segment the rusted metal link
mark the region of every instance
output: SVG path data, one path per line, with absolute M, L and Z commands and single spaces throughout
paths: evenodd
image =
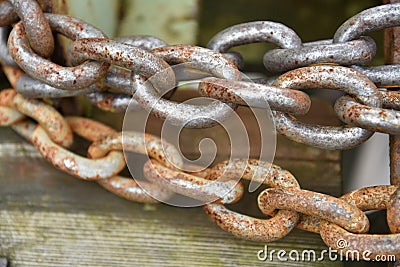
M 390 181 L 392 185 L 400 185 L 400 153 L 399 149 L 400 145 L 400 136 L 398 135 L 391 135 L 389 138 L 390 146 L 389 144 L 390 162 L 390 171 L 391 169 Z
M 0 63 L 3 65 L 17 66 L 17 65 L 11 56 L 9 52 L 7 43 L 9 34 L 9 27 L 0 27 Z
M 343 122 L 363 128 L 372 131 L 377 131 L 385 133 L 394 134 L 400 134 L 400 111 L 395 110 L 372 107 L 364 105 L 359 103 L 353 98 L 349 96 L 341 96 L 335 103 L 334 109 L 338 116 Z
M 375 57 L 376 51 L 376 45 L 373 39 L 369 37 L 361 37 L 360 39 L 343 43 L 335 43 L 331 40 L 315 41 L 317 42 L 305 43 L 301 48 L 287 49 L 275 49 L 268 52 L 264 55 L 264 65 L 269 72 L 276 73 L 282 72 L 318 63 L 333 63 L 347 66 L 355 64 L 360 65 L 364 64 L 370 61 Z
M 299 215 L 296 211 L 280 210 L 277 213 L 273 212 L 274 208 L 270 209 L 272 218 L 268 219 L 260 219 L 237 213 L 228 209 L 223 205 L 219 203 L 212 203 L 204 206 L 205 213 L 221 228 L 237 237 L 255 241 L 266 242 L 270 242 L 281 238 L 287 235 L 295 226 L 299 219 Z M 221 180 L 227 180 L 239 177 L 250 180 L 254 180 L 272 187 L 281 188 L 300 188 L 298 183 L 291 173 L 278 167 L 269 163 L 261 162 L 257 160 L 242 160 L 238 159 L 230 162 L 228 161 L 223 162 L 210 169 L 210 174 L 205 178 L 212 180 L 216 179 Z
M 229 60 L 239 69 L 243 69 L 244 67 L 244 59 L 242 55 L 238 52 L 233 51 L 231 52 L 226 52 L 222 54 Z
M 121 143 L 121 134 L 104 124 L 88 119 L 80 117 L 66 117 L 66 119 L 71 126 L 78 135 L 88 140 L 93 142 L 89 149 L 89 157 L 96 158 L 100 158 L 111 152 L 111 150 L 123 150 L 117 143 Z M 116 176 L 109 178 L 96 181 L 103 187 L 109 191 L 119 196 L 129 200 L 144 203 L 157 203 L 160 201 L 167 201 L 173 194 L 173 192 L 155 184 L 143 181 L 141 181 L 139 185 L 134 179 L 120 176 Z M 140 140 L 144 141 L 141 136 L 135 139 L 129 138 L 124 139 L 124 141 L 127 145 L 130 151 L 139 153 L 144 152 L 146 148 L 139 147 L 141 146 Z M 156 151 L 151 155 L 156 156 L 158 160 L 167 162 L 167 161 L 164 151 Z M 150 150 L 156 142 L 154 136 L 149 136 L 149 143 L 147 147 Z M 168 147 L 167 150 L 168 157 L 172 157 L 169 153 L 174 153 L 173 148 Z M 156 145 L 155 144 L 156 149 L 161 148 Z M 180 164 L 178 160 L 174 161 L 178 164 Z M 110 138 L 112 136 L 116 137 L 114 139 Z
M 241 105 L 245 105 L 256 108 L 265 108 L 268 102 L 271 109 L 295 115 L 303 115 L 307 113 L 311 105 L 311 100 L 306 93 L 296 90 L 281 88 L 248 82 L 240 81 L 229 81 L 225 79 L 209 78 L 201 81 L 199 85 L 199 91 L 202 95 Z
M 117 42 L 126 44 L 141 48 L 145 50 L 150 50 L 168 45 L 166 42 L 156 37 L 147 35 L 137 35 L 133 36 L 119 37 L 115 39 Z
M 16 88 L 16 84 L 18 80 L 21 76 L 25 74 L 19 67 L 15 67 L 7 65 L 3 65 L 2 68 L 2 69 L 8 80 L 11 85 L 12 88 Z
M 321 219 L 321 228 L 320 233 L 322 238 L 326 245 L 347 255 L 351 256 L 355 254 L 347 253 L 357 251 L 361 255 L 366 252 L 368 252 L 368 258 L 373 259 L 377 256 L 387 256 L 394 255 L 398 261 L 400 258 L 400 234 L 388 234 L 384 235 L 370 234 L 357 234 L 351 233 L 339 226 L 330 222 Z M 350 204 L 355 205 L 360 209 L 365 210 L 386 209 L 390 202 L 390 197 L 397 188 L 394 186 L 379 186 L 368 188 L 360 189 L 345 195 L 340 198 Z
M 194 69 L 199 70 L 215 75 L 216 77 L 223 78 L 230 80 L 241 80 L 241 74 L 233 63 L 225 58 L 221 53 L 204 48 L 196 46 L 190 45 L 177 45 L 171 46 L 163 47 L 151 50 L 152 53 L 159 57 L 163 59 L 170 64 L 173 65 L 184 63 L 186 63 L 187 67 L 191 67 Z
M 341 199 L 349 203 L 349 204 L 356 205 L 359 209 L 364 211 L 376 209 L 378 210 L 382 210 L 386 209 L 390 202 L 390 197 L 394 194 L 396 190 L 396 186 L 374 186 L 360 189 L 352 191 L 339 198 Z
M 129 109 L 130 111 L 139 110 L 140 106 L 135 99 L 133 99 L 131 95 L 122 94 L 108 93 L 102 93 L 97 92 L 86 95 L 86 97 L 92 104 L 105 111 L 116 112 L 125 112 Z M 131 102 L 137 102 L 136 103 Z
M 126 112 L 129 106 L 129 111 L 135 111 L 141 109 L 140 105 L 132 97 L 135 88 L 131 84 L 131 80 L 132 72 L 126 69 L 118 68 L 112 66 L 107 73 L 102 82 L 103 86 L 107 87 L 110 92 L 118 93 L 119 94 L 101 93 L 99 92 L 93 93 L 87 96 L 88 100 L 94 105 L 105 111 L 116 112 Z M 129 36 L 116 38 L 116 42 L 118 42 L 140 48 L 145 50 L 149 50 L 168 45 L 164 41 L 156 37 L 150 36 L 142 36 Z
M 154 90 L 150 84 L 145 82 L 141 77 L 136 76 L 134 80 L 134 87 L 136 87 L 136 92 L 134 97 L 141 106 L 156 117 L 166 120 L 170 123 L 179 126 L 183 126 L 187 128 L 207 128 L 212 127 L 223 121 L 232 115 L 237 106 L 231 103 L 215 102 L 202 106 L 183 103 L 178 103 L 161 98 L 159 94 Z
M 98 183 L 106 189 L 115 194 L 121 197 L 131 201 L 142 203 L 159 203 L 159 201 L 165 201 L 169 199 L 173 194 L 173 192 L 157 185 L 156 184 L 143 181 L 141 181 L 139 185 L 134 179 L 117 176 L 107 179 L 99 180 Z
M 17 14 L 14 10 L 14 8 L 10 2 L 6 0 L 2 0 L 1 2 L 0 0 L 0 25 L 1 27 L 10 26 L 14 23 L 18 21 L 18 19 L 19 19 Z
M 311 89 L 322 88 L 326 88 L 343 91 L 356 97 L 358 101 L 371 107 L 380 107 L 381 103 L 378 90 L 374 84 L 364 75 L 354 70 L 339 66 L 330 66 L 325 65 L 321 66 L 314 66 L 293 70 L 281 76 L 274 82 L 274 86 L 286 88 L 298 89 L 305 88 Z M 372 136 L 374 132 L 356 127 L 334 127 L 328 126 L 310 125 L 297 121 L 288 115 L 281 112 L 274 111 L 275 122 L 278 132 L 292 140 L 298 142 L 325 149 L 348 149 L 360 145 Z
M 0 105 L 5 106 L 16 109 L 23 114 L 36 120 L 45 130 L 54 142 L 64 147 L 69 147 L 73 142 L 73 137 L 72 132 L 68 124 L 63 117 L 57 110 L 50 106 L 40 101 L 32 99 L 27 99 L 22 96 L 11 89 L 0 91 Z
M 293 30 L 282 24 L 269 21 L 257 21 L 253 22 L 243 23 L 229 27 L 218 33 L 211 39 L 207 45 L 208 48 L 219 52 L 226 52 L 231 48 L 237 46 L 253 43 L 263 42 L 276 44 L 278 46 L 284 48 L 296 48 L 300 47 L 302 42 L 300 38 Z M 244 62 L 241 54 L 229 52 L 223 54 L 228 58 L 240 69 L 243 68 Z
M 171 170 L 155 160 L 149 160 L 144 164 L 143 171 L 146 178 L 152 182 L 167 188 L 172 191 L 198 200 L 208 202 L 217 201 L 224 204 L 229 204 L 237 202 L 242 197 L 244 190 L 243 186 L 240 182 L 232 181 L 222 182 L 216 181 L 212 181 L 179 171 Z
M 391 65 L 373 66 L 351 66 L 352 68 L 357 70 L 365 75 L 378 86 L 385 87 L 400 87 L 400 65 L 396 64 Z
M 175 75 L 169 64 L 160 58 L 143 49 L 111 40 L 102 38 L 83 38 L 75 41 L 72 45 L 71 50 L 75 60 L 79 62 L 90 59 L 110 63 L 128 69 L 146 78 L 154 77 L 158 73 L 163 73 L 163 75 L 157 75 L 157 79 L 151 79 L 151 82 L 157 90 L 164 92 L 164 91 L 175 87 Z
M 261 219 L 255 218 L 232 211 L 223 206 L 225 205 L 213 203 L 203 206 L 206 213 L 219 227 L 237 237 L 243 239 L 261 242 L 271 242 L 282 238 L 289 234 L 295 226 L 299 218 L 298 213 L 293 211 L 281 210 L 273 217 L 269 219 Z
M 44 157 L 49 161 L 57 168 L 67 173 L 80 179 L 90 181 L 110 178 L 116 175 L 125 167 L 125 163 L 123 153 L 115 151 L 113 151 L 103 158 L 94 160 L 88 159 L 75 154 L 54 143 L 49 137 L 41 126 L 26 122 L 20 122 L 12 126 L 13 129 L 23 136 L 29 139 Z M 73 131 L 75 127 L 71 127 Z
M 25 117 L 25 115 L 14 109 L 8 108 L 9 107 L 0 106 L 0 126 L 9 126 L 24 119 Z
M 160 98 L 160 96 L 149 83 L 147 83 L 139 76 L 135 75 L 133 81 L 134 86 L 136 90 L 134 97 L 142 107 L 157 117 L 164 119 L 168 119 L 171 123 L 178 125 L 183 125 L 188 128 L 203 128 L 212 127 L 229 117 L 237 106 L 233 104 L 229 103 L 216 102 L 201 106 L 174 102 Z M 174 65 L 183 63 L 188 67 L 210 73 L 216 77 L 232 80 L 241 80 L 241 75 L 237 68 L 220 53 L 204 48 L 187 45 L 171 46 L 163 47 L 152 50 L 155 55 Z
M 366 188 L 350 192 L 343 196 L 349 204 L 353 205 L 357 205 L 360 210 L 367 210 L 375 208 L 381 210 L 385 209 L 390 203 L 390 196 L 395 192 L 396 188 L 395 186 L 378 186 L 374 187 Z M 319 234 L 320 232 L 320 223 L 321 219 L 318 217 L 301 214 L 298 224 L 297 223 L 296 228 L 307 231 L 312 232 Z
M 400 110 L 400 91 L 397 91 L 387 90 L 383 88 L 379 88 L 381 97 L 382 105 L 383 108 L 391 109 Z
M 78 135 L 88 140 L 94 142 L 87 153 L 94 158 L 101 158 L 111 152 L 111 145 L 114 150 L 122 150 L 122 148 L 115 144 L 122 141 L 116 137 L 121 135 L 115 131 L 115 130 L 101 123 L 88 119 L 80 117 L 66 117 L 67 121 Z M 114 177 L 98 180 L 97 182 L 106 189 L 115 194 L 129 200 L 144 203 L 157 203 L 160 201 L 169 199 L 173 193 L 166 189 L 159 187 L 158 185 L 142 181 L 139 185 L 134 179 L 118 176 L 112 176 Z M 141 152 L 140 147 L 134 145 L 128 137 L 125 141 L 129 145 L 138 149 L 134 150 L 132 149 L 133 152 Z M 104 144 L 108 141 L 106 140 L 114 140 L 116 143 L 109 143 L 110 147 Z M 154 139 L 149 139 L 150 147 L 154 144 Z M 162 152 L 152 154 L 159 156 L 166 155 Z M 171 148 L 168 148 L 168 153 L 171 153 Z M 111 139 L 110 136 L 115 136 L 115 139 Z M 138 144 L 139 140 L 133 140 Z
M 179 152 L 174 146 L 165 141 L 162 141 L 160 138 L 153 135 L 130 131 L 121 132 L 108 135 L 104 138 L 98 140 L 91 145 L 88 150 L 88 156 L 91 158 L 97 158 L 105 156 L 108 153 L 113 150 L 123 150 L 138 153 L 149 156 L 170 169 L 177 169 L 182 168 L 183 162 Z
M 17 13 L 15 11 L 13 6 L 10 2 L 9 0 L 1 0 L 0 3 L 0 27 L 7 26 L 11 26 L 12 24 L 17 22 L 19 18 Z M 52 10 L 52 1 L 50 0 L 37 0 L 37 2 L 40 6 L 43 11 L 46 12 L 51 12 Z
M 276 188 L 301 188 L 295 178 L 290 172 L 270 163 L 252 159 L 245 160 L 243 159 L 232 159 L 234 160 L 222 162 L 209 169 L 206 179 L 211 180 L 231 180 L 240 177 L 247 180 L 252 180 Z
M 397 189 L 392 195 L 387 210 L 387 221 L 390 229 L 392 233 L 400 233 L 400 218 L 399 214 L 400 208 L 400 187 L 397 187 Z
M 400 20 L 398 15 L 400 11 L 400 3 L 392 3 L 394 4 L 389 4 L 373 7 L 365 10 L 352 17 L 342 24 L 336 32 L 333 39 L 335 43 L 342 43 L 357 39 L 361 36 L 370 32 L 387 28 L 398 26 L 400 26 Z
M 69 90 L 83 89 L 93 84 L 105 75 L 110 64 L 97 62 L 87 62 L 75 67 L 63 67 L 49 61 L 37 55 L 33 52 L 27 39 L 24 27 L 22 23 L 17 23 L 11 33 L 8 44 L 11 55 L 15 61 L 28 75 L 49 85 L 60 89 Z M 60 33 L 73 40 L 90 37 L 101 38 L 106 38 L 106 35 L 99 30 L 88 24 L 80 20 L 64 15 L 50 14 L 46 14 L 46 17 L 49 22 L 51 28 L 55 31 Z M 36 67 L 41 65 L 41 69 Z
M 357 233 L 366 233 L 369 229 L 369 223 L 368 219 L 362 211 L 353 205 L 349 204 L 343 200 L 327 195 L 310 191 L 297 189 L 277 189 L 273 188 L 264 190 L 258 197 L 258 206 L 262 212 L 266 211 L 266 215 L 270 214 L 271 207 L 278 209 L 282 209 L 295 211 L 329 221 L 339 225 L 352 232 Z
M 88 100 L 94 105 L 98 107 L 103 110 L 114 112 L 118 112 L 135 111 L 142 109 L 142 108 L 139 104 L 132 96 L 134 94 L 135 90 L 131 82 L 131 78 L 132 72 L 128 70 L 112 66 L 102 80 L 100 86 L 92 85 L 91 87 L 97 88 L 96 91 L 99 91 L 87 95 Z M 173 90 L 171 92 L 163 96 L 163 98 L 168 98 L 172 96 Z M 107 92 L 103 92 L 101 91 L 107 90 Z
M 27 38 L 32 49 L 34 51 L 39 55 L 45 58 L 49 57 L 53 54 L 54 48 L 54 40 L 51 28 L 39 4 L 34 0 L 8 0 L 12 5 L 16 13 L 23 23 Z
M 114 129 L 106 125 L 96 121 L 86 118 L 81 117 L 69 116 L 70 117 L 65 117 L 65 119 L 74 131 L 74 133 L 91 142 L 95 142 L 108 136 L 117 133 Z

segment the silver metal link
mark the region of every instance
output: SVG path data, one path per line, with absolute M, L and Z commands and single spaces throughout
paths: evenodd
M 36 80 L 25 74 L 25 75 L 20 76 L 16 82 L 16 86 L 15 87 L 16 91 L 26 97 L 33 98 L 58 98 L 69 97 L 87 94 L 100 91 L 104 91 L 105 89 L 94 84 L 88 87 L 83 89 L 73 90 L 65 90 L 59 89 L 43 83 L 37 80 Z
M 367 9 L 350 18 L 339 27 L 335 34 L 333 39 L 334 43 L 342 43 L 350 41 L 357 39 L 363 35 L 370 32 L 392 27 L 400 26 L 400 19 L 399 15 L 400 11 L 400 3 L 393 3 L 374 7 Z
M 0 27 L 0 63 L 4 65 L 15 66 L 13 67 L 17 66 L 17 65 L 11 56 L 8 49 L 8 44 L 7 44 L 9 33 L 9 27 Z
M 145 50 L 150 50 L 168 45 L 166 42 L 156 37 L 147 35 L 137 35 L 133 36 L 119 37 L 115 39 L 117 42 L 126 44 L 141 48 Z
M 296 48 L 300 47 L 302 42 L 300 38 L 293 30 L 282 24 L 268 21 L 258 21 L 254 22 L 251 22 L 239 24 L 225 29 L 214 36 L 207 45 L 208 48 L 219 52 L 226 52 L 233 47 L 253 43 L 257 43 L 262 42 L 271 43 L 283 48 Z M 225 53 L 226 57 L 230 59 L 239 69 L 242 69 L 244 65 L 243 59 L 240 53 L 228 52 L 230 53 Z
M 218 33 L 211 39 L 207 45 L 208 48 L 219 52 L 226 52 L 232 47 L 246 44 L 264 42 L 274 44 L 282 48 L 300 48 L 302 43 L 301 39 L 294 31 L 283 24 L 269 21 L 257 21 L 255 22 L 251 22 L 239 24 L 229 27 Z
M 275 49 L 268 52 L 264 55 L 264 65 L 268 71 L 273 73 L 286 71 L 301 67 L 319 63 L 334 63 L 347 66 L 355 64 L 359 64 L 362 65 L 372 60 L 376 52 L 376 45 L 373 39 L 369 37 L 360 37 L 360 39 L 339 44 L 329 40 L 318 41 L 309 43 L 305 43 L 302 47 L 293 49 Z
M 400 86 L 400 65 L 396 64 L 392 64 L 394 65 L 371 66 L 356 66 L 358 65 L 350 66 L 353 68 L 367 76 L 372 81 L 378 86 L 388 87 L 395 86 Z
M 357 100 L 364 104 L 374 107 L 380 107 L 381 103 L 378 90 L 374 84 L 364 75 L 354 70 L 348 68 L 337 66 L 312 66 L 291 71 L 281 76 L 274 82 L 274 86 L 296 89 L 305 88 L 326 88 L 340 90 L 357 97 Z M 275 122 L 278 132 L 292 140 L 309 145 L 325 149 L 349 149 L 363 143 L 373 135 L 374 132 L 355 127 L 345 127 L 317 126 L 305 124 L 298 121 L 286 114 L 279 112 L 273 112 L 275 117 Z

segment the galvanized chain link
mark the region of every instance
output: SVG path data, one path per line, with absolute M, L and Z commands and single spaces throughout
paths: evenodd
M 263 109 L 263 100 L 267 101 L 273 111 L 278 132 L 292 140 L 325 149 L 348 149 L 362 144 L 376 132 L 400 135 L 400 93 L 388 89 L 394 86 L 400 86 L 399 65 L 365 66 L 376 54 L 376 45 L 372 38 L 363 35 L 369 32 L 400 25 L 400 4 L 389 4 L 368 9 L 351 18 L 339 28 L 332 39 L 306 43 L 291 29 L 280 23 L 260 21 L 236 25 L 222 31 L 213 37 L 205 48 L 189 45 L 168 46 L 164 41 L 152 36 L 131 36 L 112 40 L 99 30 L 85 22 L 68 16 L 42 13 L 51 10 L 50 1 L 33 1 L 10 0 L 0 2 L 0 63 L 13 88 L 0 91 L 0 126 L 12 127 L 15 131 L 32 142 L 42 155 L 56 167 L 80 179 L 95 181 L 117 195 L 133 201 L 149 203 L 166 200 L 176 193 L 204 201 L 219 199 L 204 206 L 205 212 L 223 229 L 240 238 L 268 242 L 282 238 L 291 232 L 295 227 L 320 234 L 326 245 L 344 252 L 348 250 L 369 251 L 374 255 L 393 255 L 400 260 L 400 189 L 395 185 L 360 189 L 338 198 L 301 189 L 295 177 L 289 172 L 266 162 L 236 159 L 201 171 L 183 171 L 183 161 L 177 149 L 156 136 L 132 132 L 122 133 L 96 121 L 79 117 L 64 117 L 54 108 L 39 98 L 58 98 L 85 95 L 95 105 L 104 110 L 115 112 L 125 112 L 129 106 L 131 110 L 144 109 L 161 118 L 170 120 L 175 124 L 190 128 L 212 127 L 230 116 L 239 104 Z M 223 101 L 201 106 L 176 103 L 160 96 L 177 86 L 177 80 L 172 66 L 183 63 L 214 77 L 201 80 L 198 89 L 201 95 Z M 335 112 L 346 125 L 341 127 L 310 125 L 299 122 L 293 117 L 306 114 L 312 104 L 309 96 L 300 89 L 324 88 L 342 91 L 346 94 L 335 101 Z M 267 41 L 278 46 L 264 55 L 264 65 L 269 72 L 278 73 L 275 77 L 254 83 L 244 80 L 238 69 L 244 68 L 241 54 L 229 52 L 231 47 Z M 271 187 L 259 194 L 257 206 L 270 219 L 250 217 L 228 209 L 225 205 L 240 201 L 244 191 L 243 185 L 233 181 L 234 177 L 257 181 Z M 148 155 L 150 159 L 143 167 L 147 182 L 139 184 L 131 178 L 118 176 L 126 164 L 122 150 Z M 372 209 L 387 209 L 387 219 L 392 235 L 368 235 L 369 222 L 363 211 Z M 49 60 L 54 49 L 53 30 L 73 40 L 66 61 L 71 63 L 67 67 L 58 65 Z M 68 150 L 73 142 L 73 133 L 93 142 L 88 150 L 88 157 L 82 157 Z M 338 239 L 346 239 L 348 246 L 341 249 L 336 243 Z

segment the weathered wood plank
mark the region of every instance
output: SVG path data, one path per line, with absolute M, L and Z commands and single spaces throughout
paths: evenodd
M 259 262 L 256 253 L 263 248 L 264 244 L 239 240 L 224 232 L 207 219 L 201 208 L 184 209 L 171 207 L 164 205 L 143 205 L 129 202 L 119 198 L 93 183 L 77 180 L 53 168 L 39 158 L 15 157 L 0 159 L 0 255 L 8 258 L 12 266 L 187 266 L 274 266 L 282 263 L 276 262 Z M 295 231 L 287 237 L 268 245 L 270 249 L 311 249 L 320 250 L 324 248 L 322 241 L 315 235 L 299 231 Z M 305 266 L 319 266 L 319 262 L 309 262 Z M 297 262 L 288 262 L 286 266 L 297 266 Z M 338 263 L 326 262 L 327 266 L 338 266 Z M 0 132 L 4 137 L 2 128 Z

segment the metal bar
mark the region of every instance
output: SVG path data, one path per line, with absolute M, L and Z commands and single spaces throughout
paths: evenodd
M 385 44 L 385 60 L 387 64 L 400 64 L 400 27 L 393 27 L 385 30 L 384 40 Z M 390 164 L 391 184 L 400 185 L 400 135 L 390 135 Z M 384 4 L 400 2 L 400 0 L 383 0 Z
M 400 64 L 400 27 L 394 27 L 392 28 L 385 29 L 384 36 L 384 42 L 385 62 L 388 64 Z M 390 149 L 390 180 L 392 185 L 396 185 L 400 186 L 400 135 L 390 135 L 390 139 L 389 143 Z M 392 3 L 396 3 L 400 2 L 400 0 L 383 0 L 384 4 Z M 400 259 L 394 263 L 389 263 L 388 267 L 389 266 L 400 267 Z

